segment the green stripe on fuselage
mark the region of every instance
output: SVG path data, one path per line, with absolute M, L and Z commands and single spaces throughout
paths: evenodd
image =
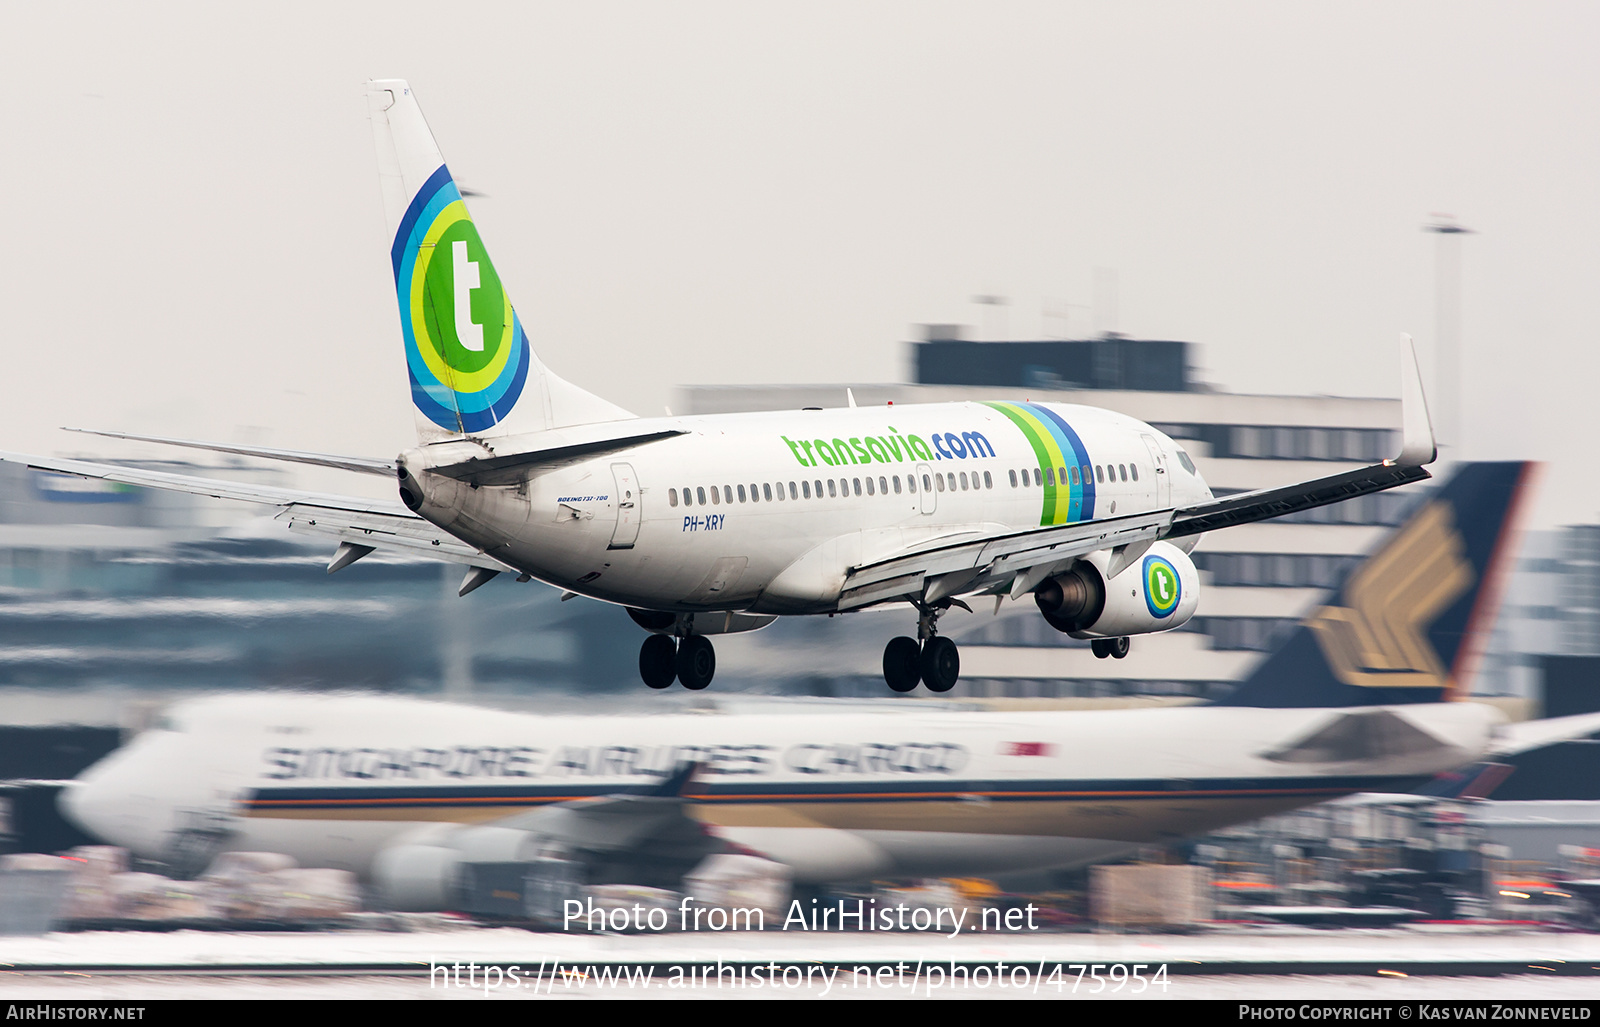
M 1048 427 L 1040 423 L 1032 413 L 1014 404 L 999 402 L 990 402 L 985 404 L 1003 414 L 1020 429 L 1035 453 L 1038 469 L 1064 467 L 1067 462 Z M 1069 519 L 1070 503 L 1070 486 L 1064 496 L 1059 495 L 1053 472 L 1042 487 L 1043 499 L 1040 520 L 1041 525 L 1064 523 Z

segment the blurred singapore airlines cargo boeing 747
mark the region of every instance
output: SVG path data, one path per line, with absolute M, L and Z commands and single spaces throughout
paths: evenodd
M 450 908 L 462 863 L 530 860 L 555 849 L 583 862 L 589 883 L 642 883 L 639 873 L 682 872 L 707 853 L 734 844 L 786 863 L 802 883 L 893 875 L 976 874 L 1075 865 L 1352 792 L 1404 791 L 1492 751 L 1500 717 L 1485 705 L 1444 701 L 1470 673 L 1475 627 L 1490 618 L 1526 464 L 1467 465 L 1349 577 L 1332 602 L 1318 609 L 1235 695 L 1280 708 L 1217 706 L 1014 714 L 903 710 L 708 716 L 538 716 L 391 698 L 260 695 L 206 698 L 179 704 L 152 730 L 87 772 L 65 797 L 66 813 L 89 831 L 148 858 L 170 860 L 195 835 L 226 849 L 288 852 L 305 865 L 345 867 L 367 876 L 396 908 Z M 1361 618 L 1378 612 L 1393 641 L 1353 646 L 1342 632 L 1362 637 Z
M 504 572 L 626 607 L 647 634 L 638 656 L 641 676 L 650 687 L 705 688 L 716 670 L 711 635 L 760 628 L 780 615 L 834 614 L 886 603 L 910 604 L 917 631 L 888 641 L 881 666 L 890 689 L 949 691 L 960 673 L 957 646 L 937 631 L 939 617 L 964 596 L 1032 597 L 1049 625 L 1091 644 L 1100 657 L 1128 655 L 1130 636 L 1180 628 L 1196 611 L 1201 580 L 1189 555 L 1203 532 L 1281 515 L 1424 479 L 1436 451 L 1410 343 L 1402 349 L 1403 445 L 1396 459 L 1316 480 L 1216 500 L 1182 447 L 1147 423 L 1105 409 L 1052 403 L 962 403 L 641 419 L 557 377 L 536 356 L 411 91 L 403 80 L 371 81 L 367 96 L 375 132 L 417 444 L 393 459 L 348 457 L 127 435 L 134 438 L 384 475 L 398 481 L 399 501 L 375 501 L 76 461 L 0 454 L 38 468 L 278 506 L 290 527 L 337 539 L 331 573 L 386 545 L 466 565 L 462 595 Z

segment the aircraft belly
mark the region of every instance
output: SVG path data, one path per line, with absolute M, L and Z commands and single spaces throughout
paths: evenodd
M 976 797 L 942 802 L 912 801 L 817 802 L 800 805 L 754 804 L 699 806 L 693 815 L 714 827 L 823 827 L 851 831 L 894 830 L 913 834 L 924 832 L 1014 837 L 1084 838 L 1134 843 L 1157 843 L 1220 826 L 1305 806 L 1305 797 L 1253 798 L 1228 797 L 1173 799 L 991 801 Z

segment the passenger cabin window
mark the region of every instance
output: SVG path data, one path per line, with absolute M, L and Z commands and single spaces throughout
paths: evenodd
M 814 481 L 815 494 L 818 499 L 822 498 L 823 488 L 822 483 L 819 479 Z
M 790 481 L 788 485 L 788 490 L 790 499 L 798 499 L 799 497 L 796 484 L 794 481 Z M 809 491 L 807 495 L 809 498 Z
M 762 487 L 764 497 L 766 501 L 772 501 L 773 497 L 772 492 L 772 488 L 770 484 L 764 483 Z M 781 495 L 781 485 L 780 487 L 780 497 Z
M 703 487 L 696 487 L 696 491 L 699 504 L 703 506 L 707 501 L 705 491 Z
M 1125 465 L 1119 464 L 1118 469 L 1120 480 L 1125 483 L 1128 479 L 1127 471 Z
M 1094 465 L 1096 481 L 1099 483 L 1104 483 L 1104 474 L 1102 465 Z
M 1037 487 L 1042 487 L 1043 481 L 1041 468 L 1034 468 L 1033 471 L 1034 485 Z
M 829 496 L 832 498 L 836 497 L 836 489 L 834 479 L 828 479 L 827 483 Z
M 1139 479 L 1137 465 L 1130 465 L 1130 472 L 1132 480 L 1136 483 Z
M 1014 488 L 1018 487 L 1017 472 L 1013 469 L 1009 471 L 1010 484 Z
M 745 485 L 741 484 L 737 487 L 738 498 L 740 503 L 744 503 L 747 501 Z
M 718 487 L 712 486 L 710 489 L 710 493 L 712 505 L 719 505 L 720 501 L 720 493 Z
M 803 497 L 807 499 L 811 499 L 811 487 L 809 481 L 803 481 L 802 483 Z
M 676 489 L 668 489 L 669 502 L 669 506 L 674 507 L 678 507 L 678 497 Z
M 987 489 L 992 489 L 993 487 L 991 472 L 986 470 L 983 475 L 984 477 L 984 487 Z

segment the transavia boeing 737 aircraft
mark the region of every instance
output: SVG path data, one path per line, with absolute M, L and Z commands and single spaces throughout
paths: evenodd
M 958 648 L 937 631 L 939 617 L 965 595 L 1032 597 L 1053 628 L 1091 641 L 1097 656 L 1127 656 L 1131 635 L 1175 629 L 1194 615 L 1201 583 L 1189 555 L 1203 531 L 1260 520 L 1424 479 L 1436 452 L 1412 350 L 1402 349 L 1404 446 L 1395 460 L 1308 482 L 1215 500 L 1184 449 L 1150 425 L 1108 410 L 1063 404 L 994 402 L 641 419 L 555 376 L 535 354 L 410 89 L 403 81 L 385 79 L 368 87 L 418 443 L 390 461 L 124 435 L 120 436 L 397 477 L 400 503 L 271 488 L 84 462 L 1 455 L 37 468 L 279 506 L 290 526 L 340 540 L 328 570 L 339 570 L 381 546 L 400 546 L 468 566 L 462 596 L 503 572 L 625 607 L 648 635 L 640 651 L 640 674 L 650 687 L 706 688 L 716 668 L 711 634 L 757 629 L 781 615 L 839 613 L 883 603 L 908 603 L 915 611 L 916 636 L 889 639 L 882 664 L 890 689 L 948 691 L 959 677 Z

